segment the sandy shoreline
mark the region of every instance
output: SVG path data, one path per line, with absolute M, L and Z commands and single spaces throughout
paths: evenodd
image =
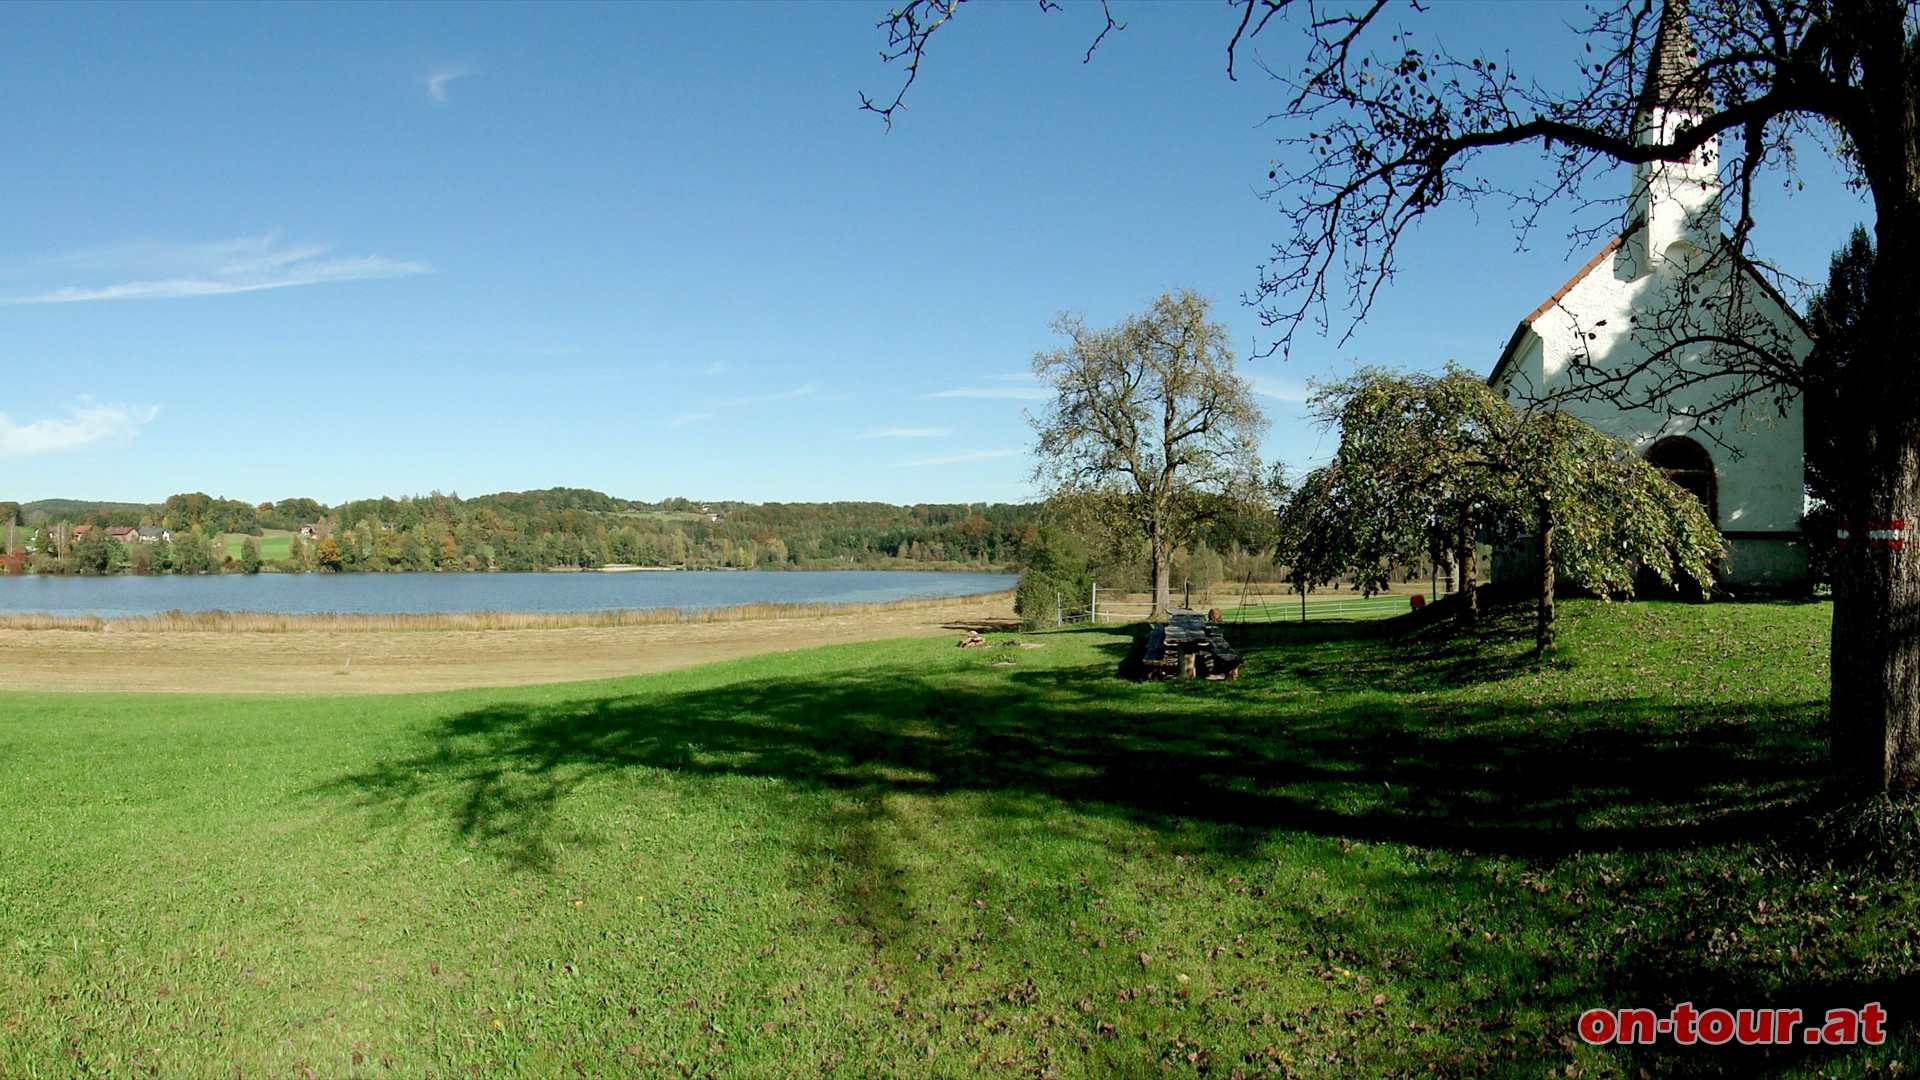
M 847 612 L 803 617 L 609 627 L 414 631 L 354 630 L 120 632 L 0 629 L 0 690 L 113 692 L 310 693 L 373 694 L 572 681 L 656 672 L 748 655 L 906 636 L 955 635 L 963 628 L 1013 619 L 1010 593 L 883 611 Z

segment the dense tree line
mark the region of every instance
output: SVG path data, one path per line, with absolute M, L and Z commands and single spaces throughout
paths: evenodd
M 196 493 L 177 494 L 156 505 L 93 503 L 68 500 L 0 504 L 5 570 L 52 573 L 322 571 L 528 571 L 597 568 L 614 564 L 695 569 L 996 568 L 1016 566 L 1020 548 L 1036 531 L 1041 507 L 1024 504 L 895 505 L 867 502 L 746 504 L 674 498 L 651 504 L 582 489 L 557 488 L 462 498 L 456 494 L 358 500 L 330 507 L 305 497 L 255 504 Z M 261 538 L 291 532 L 287 555 L 263 559 Z M 109 537 L 107 529 L 145 528 L 145 538 Z M 223 536 L 244 537 L 232 550 Z

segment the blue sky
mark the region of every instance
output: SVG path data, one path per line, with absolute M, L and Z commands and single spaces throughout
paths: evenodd
M 1242 303 L 1280 223 L 1258 193 L 1275 154 L 1277 88 L 1247 63 L 1236 83 L 1223 70 L 1234 17 L 1224 5 L 1114 3 L 1127 28 L 1080 63 L 1101 22 L 1096 5 L 1042 15 L 1026 4 L 971 4 L 942 35 L 893 130 L 857 108 L 859 91 L 891 96 L 902 73 L 880 63 L 882 4 L 0 6 L 0 140 L 10 167 L 0 173 L 0 498 L 72 497 L 151 502 L 190 489 L 251 501 L 583 486 L 641 499 L 1007 501 L 1028 498 L 1029 362 L 1063 309 L 1109 324 L 1178 285 L 1210 295 L 1245 358 L 1269 340 Z M 1552 221 L 1519 253 L 1501 210 L 1439 213 L 1406 246 L 1402 273 L 1351 341 L 1303 340 L 1292 357 L 1245 360 L 1273 422 L 1266 453 L 1300 464 L 1327 455 L 1333 439 L 1299 419 L 1303 384 L 1361 361 L 1433 369 L 1451 358 L 1486 371 L 1518 320 L 1584 259 Z M 1816 161 L 1792 200 L 1770 187 L 1758 248 L 1793 272 L 1815 278 L 1865 209 Z M 1443 3 L 1422 20 L 1449 40 L 1571 57 L 1579 5 Z M 1294 40 L 1278 27 L 1255 43 L 1262 57 L 1284 60 Z

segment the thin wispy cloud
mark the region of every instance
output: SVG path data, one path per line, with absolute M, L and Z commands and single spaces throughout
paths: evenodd
M 899 463 L 904 467 L 924 467 L 1003 458 L 1018 455 L 1022 451 L 1015 449 L 1000 449 L 998 450 L 984 450 L 966 451 L 909 460 Z
M 927 396 L 934 398 L 960 399 L 1045 400 L 1054 395 L 1030 370 L 1021 372 L 984 374 L 975 377 L 976 385 L 961 386 L 935 392 Z
M 762 404 L 793 400 L 809 396 L 818 392 L 817 386 L 810 384 L 788 391 L 723 400 L 716 404 L 731 406 Z
M 947 436 L 952 433 L 950 429 L 942 428 L 913 428 L 891 427 L 867 432 L 854 436 L 859 439 L 924 438 Z
M 1251 381 L 1254 392 L 1258 395 L 1286 402 L 1305 403 L 1310 395 L 1310 389 L 1304 384 L 1293 380 L 1261 377 L 1253 377 Z
M 679 427 L 688 425 L 715 416 L 709 412 L 700 412 L 681 415 L 667 421 L 664 426 L 671 427 Z
M 429 72 L 424 79 L 428 96 L 436 103 L 443 104 L 447 102 L 447 86 L 454 81 L 480 73 L 480 68 L 470 65 L 452 65 Z
M 73 253 L 5 272 L 9 279 L 87 278 L 93 280 L 0 297 L 0 304 L 17 305 L 193 297 L 386 278 L 433 272 L 429 264 L 374 255 L 335 256 L 328 244 L 283 245 L 271 236 L 189 245 L 142 242 Z
M 130 437 L 159 414 L 158 405 L 137 407 L 116 403 L 100 403 L 84 396 L 67 406 L 66 418 L 43 418 L 19 424 L 0 412 L 0 458 L 79 450 L 91 446 Z
M 1045 400 L 1052 396 L 1048 391 L 1040 387 L 994 386 L 964 387 L 938 391 L 928 396 L 935 398 L 1034 400 Z

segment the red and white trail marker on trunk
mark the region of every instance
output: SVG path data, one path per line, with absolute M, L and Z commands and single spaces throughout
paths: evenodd
M 1898 550 L 1904 547 L 1907 541 L 1907 522 L 1903 519 L 1886 519 L 1882 520 L 1869 520 L 1862 535 L 1868 547 Z M 1848 547 L 1856 532 L 1850 523 L 1842 523 L 1836 530 L 1836 546 Z

